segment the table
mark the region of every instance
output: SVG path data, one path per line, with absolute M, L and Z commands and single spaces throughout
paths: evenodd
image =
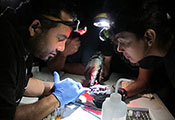
M 131 101 L 126 105 L 129 107 L 133 107 L 148 108 L 150 113 L 151 118 L 154 120 L 175 120 L 175 119 L 168 110 L 159 97 L 155 94 L 153 94 L 153 95 L 155 99 L 150 100 L 150 99 L 142 97 L 140 98 L 135 99 Z M 96 120 L 100 120 L 96 117 L 95 117 L 91 114 L 81 109 L 83 108 L 80 107 L 74 108 L 73 111 L 70 111 L 70 105 L 67 112 L 67 114 L 65 111 L 65 115 L 63 119 L 62 120 Z M 77 75 L 71 74 L 66 73 L 65 75 L 64 73 L 60 75 L 62 80 L 63 79 L 69 77 L 75 80 L 80 82 L 85 79 L 84 76 Z M 110 85 L 116 84 L 116 82 L 121 76 L 117 74 L 111 74 L 108 81 L 105 82 L 105 84 Z M 37 98 L 32 98 L 24 97 L 21 102 L 21 104 L 33 103 L 34 102 L 38 100 Z M 51 77 L 50 81 L 52 79 Z
M 157 94 L 153 94 L 154 97 L 155 98 L 151 100 L 147 98 L 142 97 L 140 98 L 135 99 L 131 101 L 127 104 L 128 107 L 132 107 L 147 108 L 149 109 L 150 115 L 153 120 L 175 120 L 175 119 L 163 103 Z M 105 82 L 105 84 L 110 85 L 115 85 L 117 80 L 122 77 L 124 76 L 113 73 L 109 78 L 109 80 Z M 67 74 L 62 75 L 61 78 L 63 79 L 67 77 L 69 77 L 77 81 L 81 82 L 81 80 L 85 79 L 84 76 L 74 75 L 66 73 Z M 74 113 L 74 114 L 78 114 L 79 111 L 80 113 L 79 109 L 78 112 L 76 111 L 74 112 L 77 112 L 78 113 Z M 66 120 L 68 120 L 67 118 Z M 91 120 L 93 120 L 92 118 Z M 96 120 L 98 120 L 97 118 Z

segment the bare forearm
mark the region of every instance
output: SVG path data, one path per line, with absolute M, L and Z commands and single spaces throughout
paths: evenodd
M 134 82 L 130 84 L 125 88 L 127 91 L 128 97 L 133 96 L 143 91 L 144 89 L 145 91 L 146 85 L 145 83 L 140 83 L 136 81 L 137 82 Z
M 75 74 L 83 75 L 84 74 L 85 66 L 81 65 L 83 64 L 75 63 L 66 63 L 63 69 L 64 71 Z
M 34 96 L 35 97 L 40 96 L 44 94 L 46 95 L 49 94 L 49 93 L 53 86 L 53 82 L 47 82 L 33 78 L 30 78 L 25 92 L 24 95 L 27 96 Z
M 22 105 L 17 107 L 15 115 L 15 120 L 41 120 L 49 114 L 54 111 L 55 108 L 59 107 L 60 103 L 59 102 L 54 95 L 53 96 L 52 94 L 42 99 L 37 102 L 32 104 Z
M 110 66 L 112 57 L 110 56 L 105 56 L 104 65 L 104 77 L 107 77 L 109 74 L 110 70 Z
M 141 92 L 146 89 L 149 81 L 152 74 L 152 71 L 147 69 L 139 68 L 139 74 L 137 80 L 129 85 L 128 86 L 126 89 L 128 94 L 128 96 L 132 96 L 137 94 Z

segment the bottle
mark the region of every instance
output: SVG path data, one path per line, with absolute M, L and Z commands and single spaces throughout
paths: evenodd
M 117 82 L 116 87 L 116 91 L 109 96 L 111 97 L 106 98 L 102 105 L 102 120 L 126 120 L 127 111 L 127 107 L 126 103 L 121 100 L 121 95 L 117 92 L 118 90 L 118 86 L 121 81 L 128 81 L 130 80 L 120 79 Z
M 110 97 L 105 99 L 104 103 L 103 101 L 102 110 L 102 120 L 126 120 L 127 109 L 127 105 L 121 100 L 121 95 L 118 93 L 112 93 Z

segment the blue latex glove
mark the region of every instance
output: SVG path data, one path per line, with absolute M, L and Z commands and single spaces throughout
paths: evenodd
M 67 78 L 61 81 L 60 82 L 60 77 L 57 72 L 54 72 L 54 84 L 55 90 L 52 94 L 59 100 L 61 104 L 60 107 L 62 107 L 62 106 L 71 102 L 75 102 L 81 94 L 83 94 L 85 91 L 82 86 L 80 82 L 77 82 L 71 79 L 72 78 Z

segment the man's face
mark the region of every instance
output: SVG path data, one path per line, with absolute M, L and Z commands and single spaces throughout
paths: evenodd
M 121 32 L 116 35 L 114 40 L 113 41 L 114 44 L 118 46 L 116 47 L 118 52 L 122 52 L 125 58 L 129 60 L 129 61 L 133 63 L 137 63 L 139 61 L 145 56 L 146 56 L 148 49 L 147 43 L 143 40 L 142 39 L 138 39 L 135 35 L 135 34 L 128 32 Z
M 50 57 L 54 57 L 57 53 L 57 52 L 61 52 L 64 51 L 65 47 L 65 43 L 67 40 L 67 39 L 72 31 L 72 29 L 71 27 L 61 23 L 58 23 L 56 27 L 51 28 L 47 31 L 44 31 L 40 28 L 42 28 L 42 26 L 38 20 L 36 20 L 32 23 L 35 24 L 39 24 L 40 26 L 35 29 L 34 30 L 31 26 L 29 29 L 32 41 L 32 45 L 31 48 L 29 48 L 35 56 L 44 60 L 46 60 Z M 63 11 L 61 11 L 61 17 L 63 21 L 67 21 L 72 22 L 72 17 L 68 14 Z
M 50 29 L 46 32 L 42 32 L 33 38 L 36 43 L 34 53 L 35 56 L 40 58 L 44 60 L 46 60 L 50 57 L 54 57 L 57 53 L 58 52 L 60 52 L 64 51 L 65 47 L 65 43 L 67 39 L 72 31 L 72 29 L 68 26 L 61 23 L 58 23 L 60 24 L 55 27 Z

